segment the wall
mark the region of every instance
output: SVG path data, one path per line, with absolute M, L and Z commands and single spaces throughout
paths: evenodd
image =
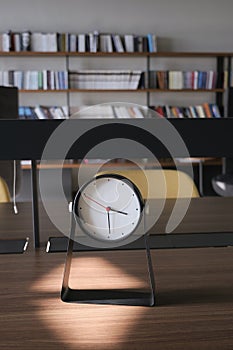
M 0 28 L 1 32 L 7 29 L 18 30 L 30 29 L 30 30 L 87 32 L 96 29 L 100 31 L 110 32 L 137 32 L 141 33 L 156 32 L 161 39 L 161 47 L 164 49 L 175 50 L 232 50 L 233 46 L 232 31 L 233 26 L 232 22 L 233 2 L 230 0 L 197 0 L 193 1 L 189 0 L 109 0 L 26 0 L 13 0 L 1 1 Z
M 89 0 L 13 0 L 0 1 L 1 10 L 0 17 L 0 32 L 9 29 L 16 31 L 28 30 L 35 31 L 66 31 L 78 33 L 91 31 L 96 29 L 101 32 L 136 33 L 146 34 L 149 32 L 158 33 L 159 50 L 184 51 L 233 51 L 232 21 L 233 5 L 232 0 L 197 0 L 193 1 L 181 0 Z M 94 104 L 99 102 L 118 101 L 125 101 L 146 104 L 146 96 L 139 94 L 109 94 L 71 94 L 71 105 L 88 104 Z M 106 68 L 134 68 L 146 69 L 146 61 L 141 59 L 127 60 L 120 59 L 113 60 L 103 59 L 74 59 L 73 68 Z M 204 102 L 209 99 L 214 101 L 214 94 L 196 94 L 192 96 L 185 94 L 170 94 L 152 94 L 151 99 L 151 104 L 158 104 L 175 103 L 179 105 L 184 104 L 195 104 Z M 215 66 L 215 61 L 199 60 L 194 65 L 192 60 L 167 60 L 152 62 L 152 68 L 163 69 L 210 69 Z M 20 96 L 20 104 L 66 104 L 66 96 L 61 94 L 25 94 Z M 65 61 L 60 59 L 48 60 L 45 65 L 45 58 L 29 60 L 30 69 L 39 69 L 45 66 L 49 69 L 63 69 Z M 28 63 L 24 59 L 2 58 L 0 64 L 0 69 L 15 69 L 28 69 Z
M 146 0 L 40 0 L 0 0 L 0 31 L 10 30 L 17 31 L 29 30 L 33 31 L 80 32 L 88 32 L 96 29 L 102 32 L 134 33 L 145 34 L 149 32 L 157 33 L 159 40 L 159 50 L 184 51 L 233 51 L 233 23 L 232 19 L 233 7 L 232 0 Z M 146 104 L 146 96 L 139 94 L 81 94 L 72 94 L 71 101 L 73 105 L 125 100 L 142 104 Z M 39 67 L 58 68 L 63 67 L 64 61 L 58 58 L 51 60 L 40 58 L 31 60 L 8 58 L 0 58 L 0 69 L 17 67 L 21 69 L 25 68 L 35 69 Z M 153 94 L 151 98 L 151 104 L 161 103 L 194 104 L 204 102 L 210 99 L 214 99 L 214 94 L 170 94 Z M 95 65 L 96 68 L 104 67 L 125 68 L 133 66 L 137 68 L 146 63 L 140 59 L 126 60 L 117 59 L 113 60 L 103 59 L 87 59 L 78 61 L 78 66 L 82 68 L 89 68 Z M 66 104 L 66 96 L 62 94 L 25 94 L 20 96 L 20 104 Z M 216 63 L 203 60 L 194 61 L 188 59 L 180 60 L 164 59 L 153 64 L 160 69 L 176 68 L 181 69 L 196 67 L 210 68 L 209 64 L 214 65 Z

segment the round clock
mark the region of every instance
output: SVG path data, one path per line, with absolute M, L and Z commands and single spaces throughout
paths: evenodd
M 97 176 L 93 179 L 82 186 L 76 194 L 73 205 L 73 209 L 77 222 L 83 231 L 93 239 L 103 241 L 120 241 L 129 237 L 136 229 L 141 221 L 143 206 L 143 200 L 139 190 L 129 179 L 120 175 L 112 174 L 103 174 Z

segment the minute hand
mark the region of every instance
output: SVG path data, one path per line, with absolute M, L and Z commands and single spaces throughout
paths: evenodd
M 110 207 L 110 211 L 116 212 L 124 215 L 128 215 L 128 213 L 118 210 L 114 209 Z

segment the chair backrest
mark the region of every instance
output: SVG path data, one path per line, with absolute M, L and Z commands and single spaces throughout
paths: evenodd
M 8 188 L 10 192 L 11 197 L 13 197 L 14 177 L 14 161 L 12 160 L 0 160 L 0 177 L 1 177 L 6 181 Z M 16 183 L 15 182 L 16 187 L 15 189 L 16 197 L 20 192 L 22 180 L 22 171 L 20 161 L 17 160 L 16 163 L 16 171 L 15 175 Z
M 199 197 L 199 193 L 195 184 L 190 176 L 184 172 L 177 170 L 164 170 L 152 169 L 138 170 L 124 169 L 126 170 L 103 171 L 98 174 L 108 173 L 112 173 L 117 174 L 124 176 L 132 181 L 139 189 L 144 199 L 145 198 L 190 198 Z
M 11 201 L 10 196 L 9 188 L 8 187 L 6 181 L 2 178 L 0 176 L 0 203 L 9 202 Z

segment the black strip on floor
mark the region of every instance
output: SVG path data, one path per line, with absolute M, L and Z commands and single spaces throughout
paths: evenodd
M 23 238 L 25 239 L 13 239 L 9 240 L 3 239 L 0 240 L 0 254 L 21 254 L 25 252 L 27 248 L 28 244 L 28 238 Z
M 226 233 L 218 232 L 216 233 L 201 233 L 179 234 L 158 234 L 150 235 L 149 238 L 150 248 L 153 249 L 182 248 L 207 247 L 218 247 L 233 246 L 233 232 Z M 47 243 L 46 252 L 65 252 L 67 249 L 68 237 L 50 237 Z M 110 250 L 122 250 L 141 249 L 145 248 L 144 244 L 143 237 L 127 245 L 109 249 Z M 98 248 L 89 247 L 79 244 L 76 241 L 74 244 L 74 251 L 85 251 L 102 250 Z

